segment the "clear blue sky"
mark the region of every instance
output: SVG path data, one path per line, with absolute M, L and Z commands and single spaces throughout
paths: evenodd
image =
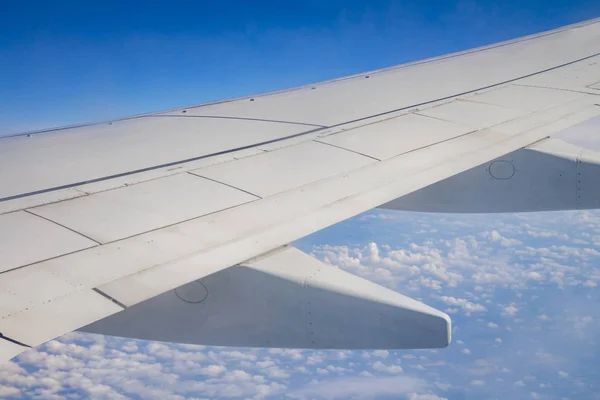
M 160 2 L 154 1 L 6 1 L 2 2 L 0 19 L 0 135 L 38 128 L 106 119 L 298 85 L 464 49 L 548 29 L 600 15 L 600 3 L 596 0 L 526 0 L 478 1 L 460 0 L 386 1 L 361 2 L 357 1 L 185 1 Z

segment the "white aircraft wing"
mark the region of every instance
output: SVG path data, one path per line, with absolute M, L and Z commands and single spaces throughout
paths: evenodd
M 600 114 L 600 20 L 595 20 L 499 44 L 288 90 L 101 123 L 0 138 L 0 360 L 7 360 L 30 347 L 76 329 L 138 338 L 219 345 L 336 348 L 426 348 L 446 346 L 450 340 L 450 319 L 444 313 L 322 263 L 286 245 L 292 241 L 375 207 L 445 211 L 508 211 L 600 207 L 598 155 L 550 137 Z

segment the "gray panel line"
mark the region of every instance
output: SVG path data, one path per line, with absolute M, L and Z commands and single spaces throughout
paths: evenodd
M 275 123 L 296 125 L 309 126 L 321 128 L 325 128 L 328 126 L 317 124 L 306 123 L 300 122 L 279 120 L 265 119 L 245 117 L 227 116 L 200 115 L 187 115 L 161 114 L 159 115 L 149 115 L 146 117 L 153 118 L 167 117 L 170 118 L 194 118 L 217 119 L 226 119 L 247 121 Z
M 587 87 L 581 88 L 584 90 L 579 90 L 575 88 L 561 88 L 548 86 L 531 84 L 522 83 L 518 83 L 513 86 L 527 87 L 532 88 L 539 88 L 553 90 L 571 92 L 590 95 L 595 96 L 600 96 L 600 93 L 596 92 L 589 91 L 585 91 L 586 89 L 590 89 L 589 86 L 591 85 L 585 86 Z M 596 89 L 591 89 L 594 90 Z
M 98 246 L 94 246 L 96 245 L 76 250 L 65 253 L 40 260 L 39 260 L 25 264 L 6 270 L 0 272 L 0 276 L 4 274 L 7 274 L 13 271 L 29 267 L 33 265 L 45 262 L 63 257 L 68 256 L 72 254 L 82 252 Z
M 84 234 L 66 226 L 58 222 L 38 214 L 37 214 L 29 209 L 24 209 L 21 211 L 23 211 L 36 217 L 38 217 L 51 223 L 61 227 L 87 239 L 94 242 L 99 245 L 102 245 L 102 243 Z
M 374 159 L 378 161 L 385 161 L 389 159 L 401 156 L 428 148 L 436 145 L 464 137 L 482 131 L 480 130 L 474 129 L 467 132 L 436 142 L 423 146 L 410 150 L 399 153 L 390 157 L 386 159 L 381 160 L 376 158 L 365 155 L 366 156 Z M 353 152 L 354 151 L 341 147 L 327 143 L 323 142 L 318 142 L 321 143 L 326 144 L 346 150 Z M 364 154 L 356 152 L 358 154 L 364 155 Z M 450 121 L 440 120 L 446 122 Z M 421 115 L 422 114 L 416 114 Z
M 245 190 L 240 188 L 226 183 L 218 180 L 207 177 L 203 175 L 199 175 L 199 174 L 192 171 L 188 171 L 187 173 L 194 176 L 214 182 L 220 184 L 227 186 L 234 189 L 245 193 L 257 198 L 258 199 L 262 199 L 262 197 L 258 195 Z
M 346 151 L 375 160 L 376 161 L 382 161 L 382 160 L 372 156 L 353 150 L 343 147 L 334 144 L 321 141 L 317 139 L 313 139 L 314 142 L 325 145 L 340 149 Z
M 92 290 L 105 298 L 116 304 L 124 309 L 125 309 L 128 307 L 116 299 L 100 290 L 96 288 L 92 288 Z
M 31 348 L 33 346 L 30 346 L 21 342 L 3 335 L 4 334 L 0 333 L 0 339 L 2 339 L 17 345 L 27 348 Z

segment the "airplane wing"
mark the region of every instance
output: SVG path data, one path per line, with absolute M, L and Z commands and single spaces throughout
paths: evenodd
M 123 336 L 191 343 L 249 346 L 336 348 L 429 348 L 446 346 L 450 340 L 451 321 L 444 313 L 322 263 L 286 245 L 292 241 L 375 207 L 443 211 L 508 211 L 599 207 L 599 155 L 551 137 L 600 114 L 600 20 L 594 20 L 489 46 L 302 87 L 90 125 L 70 127 L 1 138 L 0 149 L 0 360 L 8 360 L 22 351 L 70 331 L 80 329 Z

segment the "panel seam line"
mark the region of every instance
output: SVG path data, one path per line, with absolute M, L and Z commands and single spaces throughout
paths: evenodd
M 589 95 L 596 96 L 600 96 L 600 93 L 597 93 L 589 91 L 584 91 L 576 89 L 552 87 L 552 86 L 539 85 L 520 83 L 515 83 L 514 86 L 526 87 L 533 88 L 539 88 L 553 90 L 570 92 Z M 585 87 L 589 89 L 589 86 Z M 585 88 L 581 89 L 585 90 Z M 595 89 L 590 89 L 593 90 Z
M 330 143 L 324 142 L 320 140 L 316 139 L 313 139 L 313 141 L 318 143 L 321 144 L 329 146 L 356 154 L 362 156 L 363 156 L 376 161 L 382 161 L 381 159 L 359 152 L 358 151 L 346 148 Z
M 227 186 L 234 189 L 245 193 L 257 198 L 258 199 L 262 199 L 262 197 L 260 196 L 240 188 L 230 184 L 225 183 L 221 181 L 207 177 L 203 175 L 199 175 L 199 174 L 192 171 L 187 171 L 188 174 L 204 179 L 206 179 L 213 182 Z
M 32 348 L 32 346 L 26 344 L 11 338 L 6 336 L 1 333 L 0 334 L 0 339 L 3 339 L 14 344 L 27 348 Z
M 92 241 L 98 245 L 102 245 L 102 243 L 97 240 L 93 239 L 93 238 L 75 230 L 64 225 L 58 222 L 44 216 L 37 214 L 29 209 L 24 209 L 21 211 L 23 211 L 33 216 L 38 217 L 51 223 L 68 230 L 74 233 L 87 239 Z
M 267 119 L 244 117 L 229 116 L 207 115 L 175 115 L 171 114 L 163 115 L 162 114 L 158 115 L 154 114 L 155 115 L 149 115 L 146 117 L 155 118 L 165 117 L 172 118 L 194 118 L 217 119 L 226 119 L 247 121 L 264 122 L 284 124 L 299 125 L 309 126 L 321 128 L 325 128 L 328 126 L 317 124 L 305 123 L 301 122 L 278 120 Z
M 125 309 L 128 307 L 113 297 L 109 295 L 97 288 L 92 288 L 92 290 L 105 298 L 116 304 L 124 309 Z

